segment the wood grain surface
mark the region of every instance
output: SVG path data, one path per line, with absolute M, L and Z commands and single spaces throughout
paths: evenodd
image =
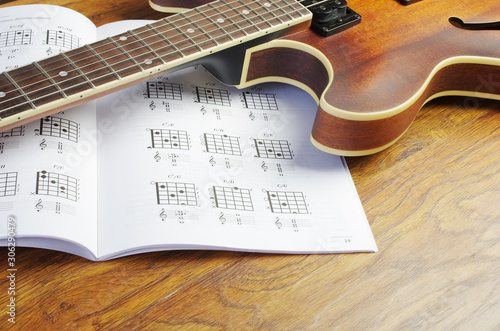
M 112 330 L 116 329 L 149 330 L 327 330 L 499 330 L 500 323 L 500 103 L 470 98 L 443 98 L 434 101 L 423 108 L 408 131 L 399 142 L 386 150 L 371 156 L 347 159 L 350 169 L 380 250 L 372 254 L 303 255 L 255 254 L 230 252 L 188 251 L 148 253 L 104 262 L 93 262 L 68 254 L 39 249 L 19 248 L 16 252 L 18 271 L 16 281 L 17 322 L 14 327 L 7 322 L 6 307 L 8 295 L 7 248 L 0 249 L 0 306 L 4 307 L 0 319 L 0 329 L 27 330 Z M 97 24 L 126 19 L 163 17 L 149 8 L 147 1 L 127 0 L 116 2 L 97 0 L 78 1 L 64 0 L 41 1 L 19 0 L 7 4 L 47 3 L 63 5 L 81 11 Z

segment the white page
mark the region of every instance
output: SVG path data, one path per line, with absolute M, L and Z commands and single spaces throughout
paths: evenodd
M 307 93 L 295 87 L 281 84 L 267 84 L 241 90 L 223 85 L 199 66 L 163 76 L 98 100 L 98 126 L 103 134 L 98 152 L 99 200 L 99 255 L 108 257 L 117 252 L 131 253 L 134 248 L 144 251 L 160 249 L 191 248 L 226 249 L 280 252 L 334 252 L 377 251 L 376 246 L 351 178 L 342 158 L 324 153 L 314 148 L 308 140 L 317 105 Z M 127 29 L 122 23 L 116 28 L 106 25 L 104 34 L 114 34 Z
M 66 240 L 68 242 L 87 247 L 95 253 L 97 245 L 97 226 L 95 108 L 95 103 L 91 102 L 54 115 L 44 121 L 38 120 L 23 126 L 0 134 L 0 218 L 3 225 L 7 220 L 7 215 L 13 215 L 17 220 L 16 236 L 18 245 L 41 247 L 65 250 L 71 250 L 67 243 L 36 239 L 41 237 Z M 78 47 L 95 40 L 96 28 L 87 18 L 71 10 L 62 7 L 45 5 L 29 5 L 28 6 L 1 8 L 0 13 L 0 71 L 10 70 L 39 59 Z M 6 237 L 6 226 L 0 226 L 0 240 Z

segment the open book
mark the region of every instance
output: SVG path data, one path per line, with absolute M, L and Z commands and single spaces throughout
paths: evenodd
M 317 104 L 307 93 L 292 86 L 269 83 L 242 90 L 223 85 L 200 66 L 180 70 L 20 127 L 0 133 L 0 244 L 6 247 L 9 237 L 14 237 L 16 245 L 54 249 L 72 253 L 94 260 L 103 260 L 141 252 L 178 249 L 213 249 L 264 252 L 299 253 L 374 252 L 377 248 L 344 159 L 318 151 L 310 144 L 309 135 Z M 145 21 L 119 22 L 97 28 L 85 17 L 69 9 L 46 5 L 0 8 L 0 72 L 145 24 Z M 11 223 L 15 223 L 15 234 L 6 232 Z

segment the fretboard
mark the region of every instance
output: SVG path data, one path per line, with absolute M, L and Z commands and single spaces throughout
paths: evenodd
M 155 75 L 201 58 L 276 32 L 283 31 L 311 20 L 311 13 L 295 0 L 219 0 L 124 33 L 0 74 L 0 128 L 8 128 L 30 119 L 38 118 L 52 112 L 62 110 L 82 102 L 87 101 Z

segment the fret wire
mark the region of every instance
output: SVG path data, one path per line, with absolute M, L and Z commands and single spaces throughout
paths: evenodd
M 231 21 L 232 21 L 229 17 L 219 10 L 217 11 L 220 12 L 222 14 Z M 244 33 L 247 35 L 249 34 L 245 32 L 247 31 L 242 31 Z M 236 23 L 235 25 L 237 26 L 242 30 L 241 27 L 239 27 Z M 233 11 L 234 11 L 234 8 L 230 9 Z M 183 20 L 179 20 L 177 21 L 181 21 Z M 239 15 L 234 15 L 237 16 Z M 176 22 L 175 20 L 174 22 Z
M 138 68 L 139 66 L 140 71 L 144 71 L 144 70 L 136 60 L 126 51 L 117 43 L 109 37 L 105 39 L 108 40 L 117 48 L 123 53 L 124 53 L 126 57 L 130 59 L 131 61 L 135 63 Z
M 242 4 L 242 7 L 246 8 L 247 11 L 251 12 L 256 16 L 261 18 L 261 16 L 252 8 L 246 4 L 243 4 L 241 0 L 238 0 L 238 2 Z M 262 30 L 250 19 L 245 16 L 242 15 L 243 12 L 239 14 L 248 22 L 260 31 Z M 271 28 L 272 26 L 273 25 L 268 24 Z
M 104 64 L 106 68 L 109 68 L 117 79 L 120 80 L 121 78 L 111 67 L 111 66 L 107 64 L 107 62 L 103 59 L 101 55 L 100 55 L 95 51 L 94 51 L 90 45 L 85 45 L 84 47 L 86 48 L 97 57 L 100 62 Z M 103 68 L 98 69 L 99 70 Z
M 232 40 L 234 40 L 234 39 L 231 35 L 227 33 L 225 29 L 221 26 L 219 24 L 216 20 L 214 20 L 209 16 L 202 11 L 197 7 L 194 10 L 196 11 L 214 24 L 218 29 L 222 30 L 225 35 Z M 210 6 L 210 3 L 209 4 Z
M 189 41 L 200 51 L 203 51 L 203 49 L 194 42 L 191 37 L 179 28 L 177 27 L 172 23 L 172 24 L 177 31 Z M 183 20 L 187 20 L 187 19 L 184 14 L 182 12 L 178 14 L 185 19 Z
M 196 28 L 202 32 L 202 35 L 204 35 L 210 40 L 216 44 L 216 46 L 219 46 L 220 44 L 204 30 L 202 25 L 200 25 L 195 21 L 191 20 L 190 18 L 186 16 L 186 17 Z M 196 36 L 194 37 L 199 37 L 200 35 Z M 196 10 L 193 11 L 196 12 Z M 206 26 L 205 24 L 204 26 Z
M 34 63 L 33 61 L 33 65 L 38 68 L 45 77 L 49 80 L 52 85 L 56 87 L 56 88 L 63 97 L 64 98 L 66 99 L 67 97 L 66 93 L 65 93 L 46 71 L 35 61 Z
M 129 33 L 133 36 L 145 47 L 152 53 L 155 55 L 155 59 L 159 59 L 162 63 L 162 64 L 166 64 L 166 63 L 156 51 L 152 49 L 149 45 L 142 40 L 142 38 L 138 37 L 136 33 L 133 32 L 133 30 L 128 30 L 128 34 Z M 121 47 L 120 48 L 121 50 Z M 128 55 L 128 52 L 127 53 Z M 135 62 L 135 59 L 134 60 Z
M 75 65 L 72 60 L 68 58 L 68 56 L 63 53 L 60 53 L 65 60 L 69 62 L 69 63 L 79 74 L 79 76 L 83 77 L 91 87 L 93 89 L 97 88 L 96 87 L 88 77 Z
M 17 92 L 21 92 L 20 93 L 26 100 L 32 109 L 35 109 L 36 107 L 24 91 L 12 78 L 8 73 L 9 72 L 4 72 L 5 77 L 9 80 L 12 85 L 17 89 Z M 23 104 L 25 104 L 24 102 Z
M 234 11 L 238 8 L 232 8 L 224 12 L 220 10 L 216 7 L 212 6 L 212 4 L 208 4 L 210 5 L 209 7 L 216 10 L 218 13 L 224 17 L 235 26 L 239 28 L 243 34 L 247 35 L 249 34 L 245 31 L 235 22 L 229 16 L 224 13 L 230 11 Z M 105 64 L 109 67 L 106 62 L 101 58 L 103 57 L 98 56 L 97 52 L 92 49 L 89 46 L 89 50 L 100 59 L 102 59 L 101 62 Z M 117 71 L 111 70 L 114 72 L 110 74 L 113 74 L 120 79 L 119 75 L 115 72 Z M 153 27 L 154 32 L 162 36 L 162 34 L 154 28 Z M 240 17 L 241 15 L 242 14 L 237 14 L 232 16 L 233 17 Z M 273 11 L 279 11 L 277 10 L 283 11 L 279 8 Z M 291 17 L 287 12 L 285 16 Z M 175 45 L 169 42 L 170 46 L 174 46 Z M 163 37 L 162 39 L 166 41 L 167 41 L 167 39 Z M 157 58 L 163 61 L 160 56 Z M 171 22 L 166 21 L 166 19 L 163 20 L 166 22 L 171 23 Z M 172 21 L 175 22 L 181 21 L 183 20 L 178 20 L 176 21 Z M 228 4 L 222 1 L 221 2 L 221 3 L 226 4 Z M 173 30 L 168 30 L 164 32 L 168 32 Z M 240 22 L 244 21 L 245 20 L 240 20 Z M 290 4 L 286 6 L 290 7 Z M 297 9 L 293 11 L 297 12 Z M 168 24 L 166 24 L 162 26 L 166 26 Z M 231 39 L 233 39 L 234 40 L 235 39 L 231 37 Z M 126 67 L 125 69 L 121 69 L 123 70 L 127 69 Z M 100 77 L 104 77 L 105 76 L 100 76 Z M 149 28 L 150 24 L 148 24 Z M 158 22 L 162 21 L 160 20 L 161 21 L 156 21 Z M 252 25 L 254 25 L 253 22 Z M 108 75 L 110 75 L 108 74 L 104 75 Z M 240 1 L 235 1 L 238 2 Z M 183 25 L 186 26 L 188 25 Z M 87 46 L 89 45 L 84 45 Z M 4 100 L 7 101 L 9 100 Z
M 245 31 L 236 23 L 229 17 L 222 12 L 217 8 L 217 11 L 227 19 L 234 25 L 243 33 L 246 35 L 248 35 L 249 34 Z M 228 11 L 233 11 L 238 8 L 232 8 Z M 241 15 L 237 14 L 232 17 L 238 17 Z M 226 2 L 221 1 L 217 1 L 224 4 L 226 4 Z M 183 21 L 181 20 L 176 20 L 178 21 L 173 21 L 174 23 L 176 22 Z M 233 2 L 240 3 L 239 1 L 235 1 Z M 169 32 L 172 30 L 167 30 L 169 31 L 165 31 L 165 32 Z M 89 65 L 91 65 L 90 63 Z

